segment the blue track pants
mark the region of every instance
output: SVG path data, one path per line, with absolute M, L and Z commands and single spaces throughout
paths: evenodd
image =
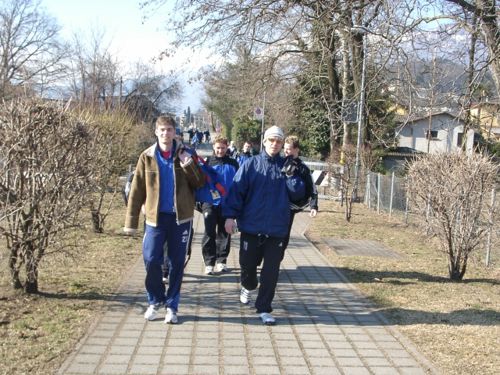
M 175 213 L 170 214 L 160 213 L 158 219 L 157 227 L 146 225 L 143 241 L 143 255 L 146 272 L 145 285 L 149 305 L 164 305 L 177 312 L 180 298 L 180 292 L 184 270 L 184 266 L 190 233 L 192 229 L 191 221 L 180 224 L 176 224 L 176 217 Z M 164 261 L 164 253 L 163 248 L 166 240 L 168 248 L 167 258 L 171 266 L 169 276 L 168 288 L 165 295 L 165 285 L 162 281 L 162 265 Z

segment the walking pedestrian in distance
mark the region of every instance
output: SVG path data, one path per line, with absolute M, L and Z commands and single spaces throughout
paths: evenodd
M 229 147 L 227 149 L 227 153 L 229 157 L 235 158 L 236 156 L 236 147 L 234 141 L 230 141 Z
M 236 159 L 238 163 L 240 166 L 247 160 L 256 154 L 253 152 L 252 143 L 249 141 L 245 141 L 245 142 L 241 151 L 237 156 Z

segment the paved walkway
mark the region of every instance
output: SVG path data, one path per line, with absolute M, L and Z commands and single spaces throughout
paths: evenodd
M 370 304 L 302 235 L 309 222 L 308 216 L 303 213 L 296 216 L 290 244 L 282 267 L 276 296 L 273 304 L 277 325 L 270 327 L 262 325 L 253 307 L 239 304 L 238 235 L 234 236 L 229 263 L 232 272 L 218 276 L 204 276 L 199 231 L 204 230 L 200 214 L 196 216 L 193 256 L 186 270 L 181 300 L 178 325 L 165 325 L 162 319 L 147 323 L 143 318 L 146 305 L 143 287 L 144 273 L 142 258 L 138 259 L 104 314 L 98 318 L 59 370 L 57 374 L 134 374 L 138 375 L 183 374 L 251 374 L 315 374 L 319 375 L 352 374 L 418 374 L 435 373 L 430 363 L 400 334 L 372 309 Z

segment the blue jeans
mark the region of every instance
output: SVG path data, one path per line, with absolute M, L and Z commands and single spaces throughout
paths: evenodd
M 180 298 L 180 292 L 184 270 L 184 264 L 192 226 L 191 221 L 181 224 L 176 224 L 176 217 L 175 213 L 160 213 L 156 227 L 151 226 L 146 224 L 145 232 L 143 240 L 143 255 L 146 272 L 145 285 L 149 305 L 164 305 L 177 312 Z M 166 241 L 168 249 L 167 259 L 171 266 L 169 276 L 169 281 L 168 288 L 165 295 L 165 285 L 162 281 L 162 265 L 164 261 L 164 255 L 163 248 Z

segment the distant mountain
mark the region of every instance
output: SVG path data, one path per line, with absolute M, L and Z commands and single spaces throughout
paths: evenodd
M 432 91 L 437 94 L 453 94 L 459 96 L 464 95 L 467 91 L 467 67 L 463 64 L 442 58 L 436 58 L 434 62 L 417 59 L 413 60 L 408 70 L 413 78 L 413 86 L 423 90 Z M 480 94 L 492 95 L 495 91 L 492 77 L 490 72 L 485 70 L 479 83 L 481 92 L 476 94 L 478 101 Z M 390 70 L 394 72 L 402 71 L 400 67 L 393 66 Z M 392 73 L 394 79 L 399 78 Z

